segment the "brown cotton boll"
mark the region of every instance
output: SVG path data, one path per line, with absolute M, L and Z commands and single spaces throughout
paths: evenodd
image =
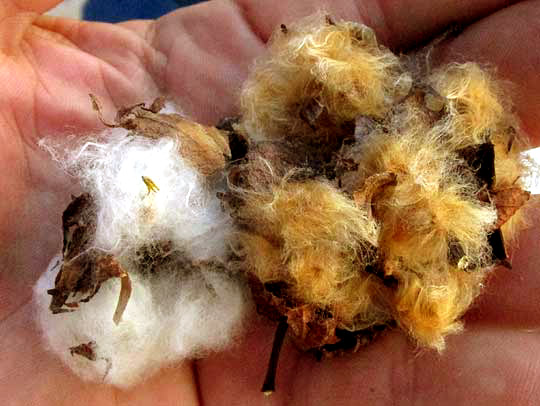
M 242 91 L 240 131 L 253 141 L 240 162 L 232 162 L 228 169 L 229 191 L 224 194 L 239 232 L 241 258 L 256 301 L 263 313 L 280 322 L 275 343 L 282 342 L 286 324 L 297 347 L 324 355 L 357 350 L 385 328 L 398 325 L 420 346 L 443 351 L 446 336 L 462 330 L 461 318 L 481 291 L 485 277 L 498 264 L 510 266 L 506 250 L 523 223 L 531 195 L 523 189 L 528 168 L 522 153 L 526 149 L 511 102 L 494 73 L 473 62 L 441 66 L 432 71 L 426 67 L 426 51 L 399 58 L 377 43 L 373 30 L 359 24 L 333 21 L 318 15 L 277 31 L 271 38 L 268 54 L 256 63 Z
M 341 228 L 330 223 L 331 219 L 319 221 L 316 225 L 308 216 L 297 219 L 304 210 L 299 208 L 304 202 L 298 201 L 306 187 L 292 184 L 300 189 L 294 197 L 283 197 L 283 192 L 273 203 L 276 207 L 271 213 L 262 215 L 265 221 L 254 226 L 260 234 L 245 232 L 240 233 L 239 237 L 249 270 L 263 283 L 283 281 L 291 285 L 291 293 L 297 300 L 331 310 L 334 317 L 344 326 L 356 325 L 361 326 L 381 323 L 390 316 L 382 310 L 374 311 L 371 299 L 380 284 L 379 279 L 360 270 L 364 265 L 361 261 L 362 253 L 358 247 L 343 247 L 344 244 L 351 244 L 355 237 L 344 235 L 337 241 L 332 241 L 332 234 L 339 235 L 337 231 L 328 230 L 328 235 L 323 234 L 330 227 Z M 259 200 L 255 201 L 247 199 L 245 211 L 249 209 L 251 218 L 257 218 L 265 209 Z M 314 199 L 309 205 L 315 206 L 311 214 L 316 216 L 317 204 Z M 252 203 L 260 213 L 253 213 L 249 207 Z M 293 217 L 286 216 L 294 210 L 297 214 Z M 367 260 L 370 254 L 364 252 L 364 259 Z M 287 210 L 283 211 L 283 205 L 290 206 Z M 277 227 L 264 227 L 269 224 Z M 353 205 L 350 210 L 356 210 Z M 356 272 L 357 267 L 361 272 Z M 285 202 L 279 200 L 289 200 Z
M 348 289 L 343 289 L 352 283 L 359 285 L 356 281 L 365 279 L 366 275 L 358 276 L 354 274 L 352 253 L 343 252 L 343 249 L 319 245 L 317 247 L 304 249 L 291 253 L 291 257 L 288 263 L 288 269 L 290 277 L 294 282 L 294 294 L 305 303 L 312 303 L 324 308 L 333 308 L 334 304 L 343 304 L 350 300 Z M 350 321 L 357 313 L 344 311 L 351 306 L 340 306 L 341 310 L 340 314 L 335 316 Z M 362 300 L 369 300 L 370 295 L 366 295 L 366 290 L 362 289 Z M 323 257 L 320 252 L 326 253 Z
M 375 136 L 366 138 L 357 152 L 358 171 L 365 178 L 359 182 L 361 191 L 365 189 L 373 178 L 385 173 L 395 173 L 395 183 L 383 185 L 380 192 L 372 195 L 373 215 L 380 224 L 378 250 L 385 262 L 384 269 L 386 275 L 397 279 L 397 288 L 393 306 L 397 312 L 396 321 L 414 337 L 420 345 L 443 349 L 445 335 L 459 331 L 460 325 L 458 319 L 467 308 L 479 290 L 486 268 L 491 262 L 491 251 L 487 236 L 497 220 L 497 213 L 493 205 L 479 201 L 476 195 L 480 188 L 473 175 L 463 169 L 464 162 L 436 132 L 429 132 L 419 116 L 412 120 L 413 125 L 404 127 L 397 133 L 379 133 Z M 460 275 L 468 272 L 478 276 L 474 278 Z
M 517 118 L 512 115 L 511 103 L 491 74 L 473 63 L 453 64 L 440 70 L 431 77 L 433 84 L 447 99 L 447 114 L 434 129 L 447 136 L 452 148 L 471 148 L 474 144 L 478 146 L 492 144 L 493 152 L 492 162 L 485 161 L 486 157 L 473 165 L 477 175 L 493 164 L 492 180 L 480 178 L 480 185 L 487 187 L 478 193 L 482 200 L 489 202 L 497 209 L 498 219 L 492 229 L 497 229 L 503 225 L 527 202 L 529 195 L 523 191 L 523 183 L 528 171 L 522 153 L 527 147 L 527 143 L 520 132 Z M 505 239 L 512 239 L 520 229 L 519 224 L 525 225 L 522 210 L 503 231 Z
M 489 252 L 485 235 L 492 229 L 493 225 L 497 218 L 497 214 L 492 206 L 474 200 L 469 196 L 464 195 L 461 188 L 458 186 L 447 188 L 431 199 L 430 204 L 430 209 L 434 215 L 435 222 L 437 231 L 444 234 L 446 242 L 450 245 L 450 242 L 457 242 L 460 246 L 463 252 L 463 256 L 469 258 L 468 262 L 477 266 L 484 266 L 487 262 L 486 257 Z
M 344 328 L 354 331 L 377 324 L 382 324 L 390 319 L 388 311 L 382 304 L 375 304 L 374 299 L 382 283 L 379 279 L 363 270 L 366 264 L 356 260 L 341 248 L 317 245 L 315 247 L 295 252 L 287 263 L 288 278 L 292 284 L 292 295 L 303 303 L 313 304 L 320 308 L 329 310 L 337 321 L 340 328 Z
M 392 321 L 392 314 L 388 299 L 390 295 L 390 289 L 384 285 L 380 278 L 363 270 L 356 275 L 342 284 L 336 296 L 333 304 L 330 308 L 335 316 L 339 321 L 339 328 L 345 329 L 351 331 L 358 331 L 366 329 L 376 325 L 389 325 Z
M 340 126 L 361 114 L 382 117 L 388 110 L 394 100 L 407 94 L 412 82 L 411 77 L 402 71 L 398 58 L 388 50 L 377 44 L 372 29 L 357 23 L 349 22 L 325 22 L 323 16 L 317 15 L 275 33 L 269 42 L 269 55 L 257 61 L 244 85 L 241 96 L 242 125 L 250 135 L 258 139 L 289 137 L 318 134 L 336 137 L 340 132 Z
M 497 142 L 506 143 L 507 135 L 500 131 L 495 131 L 506 121 L 508 114 L 508 99 L 504 99 L 501 87 L 488 72 L 475 63 L 469 63 L 459 64 L 455 63 L 443 67 L 435 71 L 426 81 L 447 101 L 446 105 L 447 115 L 444 120 L 446 128 L 450 133 L 453 142 L 458 149 L 500 138 Z
M 262 209 L 265 214 L 270 214 L 281 226 L 282 237 L 287 241 L 286 245 L 287 249 L 293 250 L 311 247 L 313 243 L 327 243 L 337 246 L 349 246 L 356 251 L 362 246 L 373 245 L 377 243 L 378 226 L 364 211 L 359 208 L 350 200 L 327 182 L 316 180 L 309 180 L 303 183 L 286 183 L 274 188 L 272 201 Z
M 382 223 L 380 249 L 387 259 L 400 259 L 406 268 L 421 274 L 436 272 L 446 269 L 450 262 L 457 262 L 463 258 L 468 263 L 468 267 L 477 268 L 486 265 L 490 247 L 485 236 L 497 217 L 492 208 L 473 204 L 449 192 L 448 195 L 433 196 L 430 202 L 425 198 L 411 205 L 399 206 L 391 206 L 395 201 L 381 200 L 379 204 L 390 206 L 387 210 L 382 209 L 379 219 Z M 468 223 L 466 215 L 471 216 Z M 451 251 L 455 245 L 455 252 Z

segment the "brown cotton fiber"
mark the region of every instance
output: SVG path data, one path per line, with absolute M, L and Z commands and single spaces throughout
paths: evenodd
M 332 136 L 340 136 L 340 125 L 362 114 L 383 117 L 394 101 L 410 88 L 411 77 L 403 73 L 397 56 L 378 46 L 374 32 L 366 26 L 351 22 L 321 24 L 320 17 L 316 16 L 290 29 L 286 28 L 274 35 L 269 48 L 269 56 L 257 62 L 242 91 L 241 102 L 243 113 L 243 125 L 250 136 L 257 139 L 282 137 L 286 132 L 289 137 L 307 135 L 314 131 Z
M 527 172 L 520 154 L 526 148 L 510 101 L 494 71 L 472 62 L 407 70 L 431 62 L 424 59 L 411 63 L 379 44 L 371 28 L 318 15 L 276 31 L 269 42 L 267 54 L 255 63 L 241 93 L 242 116 L 233 129 L 247 139 L 248 153 L 228 165 L 229 190 L 223 197 L 237 226 L 237 253 L 241 266 L 249 276 L 259 311 L 273 318 L 285 318 L 291 327 L 290 334 L 300 347 L 326 353 L 356 349 L 382 327 L 399 326 L 419 345 L 443 350 L 446 336 L 463 329 L 461 318 L 480 293 L 486 277 L 497 264 L 509 265 L 505 243 L 511 240 L 523 222 L 519 220 L 529 196 L 521 184 Z

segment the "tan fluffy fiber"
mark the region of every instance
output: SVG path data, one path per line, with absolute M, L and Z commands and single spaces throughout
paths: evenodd
M 245 232 L 241 237 L 253 270 L 263 282 L 283 280 L 291 284 L 296 296 L 304 302 L 332 308 L 343 323 L 351 323 L 355 316 L 369 307 L 370 285 L 369 280 L 372 276 L 361 272 L 359 266 L 372 260 L 372 246 L 377 243 L 378 226 L 364 211 L 326 182 L 312 181 L 297 183 L 284 181 L 265 193 L 247 194 L 242 212 L 244 216 L 256 219 L 255 234 Z M 359 300 L 349 301 L 351 295 L 357 296 Z
M 381 117 L 386 113 L 396 97 L 400 96 L 410 88 L 411 78 L 406 74 L 402 75 L 399 59 L 388 50 L 378 46 L 373 31 L 364 25 L 350 22 L 325 22 L 323 16 L 318 15 L 300 23 L 276 32 L 270 41 L 268 56 L 258 61 L 252 74 L 245 83 L 241 97 L 241 103 L 243 115 L 242 124 L 251 136 L 260 139 L 313 134 L 313 126 L 318 126 L 317 132 L 329 135 L 339 130 L 340 125 L 349 120 L 353 120 L 359 114 L 367 114 Z
M 523 189 L 529 166 L 521 156 L 527 147 L 504 83 L 497 80 L 496 72 L 473 62 L 432 67 L 426 49 L 400 57 L 379 44 L 371 27 L 318 14 L 288 26 L 283 25 L 270 37 L 268 52 L 255 63 L 240 93 L 240 117 L 225 119 L 215 127 L 202 126 L 175 113 L 163 113 L 164 99 L 120 109 L 114 123 L 104 122 L 97 98 L 91 99 L 99 117 L 112 132 L 78 141 L 62 154 L 58 146 L 43 143 L 70 174 L 77 178 L 84 193 L 71 202 L 62 217 L 64 248 L 37 283 L 38 320 L 52 349 L 80 376 L 127 388 L 174 361 L 197 357 L 233 343 L 248 308 L 244 289 L 248 284 L 259 313 L 279 323 L 263 392 L 271 392 L 279 348 L 286 330 L 298 348 L 327 356 L 358 350 L 387 329 L 399 328 L 418 346 L 443 351 L 447 336 L 464 330 L 462 318 L 486 285 L 485 280 L 498 264 L 512 268 L 507 249 L 524 226 L 530 193 Z
M 231 193 L 240 199 L 233 216 L 245 226 L 238 239 L 245 248 L 246 268 L 263 282 L 284 282 L 293 289 L 288 291 L 292 303 L 314 305 L 339 323 L 337 327 L 355 331 L 392 320 L 420 345 L 443 350 L 446 335 L 462 330 L 461 317 L 476 299 L 490 270 L 499 262 L 507 263 L 502 240 L 511 240 L 523 223 L 520 208 L 530 196 L 521 187 L 526 168 L 520 156 L 525 147 L 509 98 L 494 73 L 473 62 L 407 72 L 407 67 L 420 65 L 423 61 L 402 63 L 399 57 L 377 43 L 372 30 L 356 23 L 336 22 L 318 15 L 277 31 L 270 41 L 268 55 L 257 62 L 244 86 L 241 99 L 242 117 L 239 127 L 255 146 L 235 170 L 242 172 L 243 185 Z M 257 140 L 265 139 L 273 154 L 257 152 Z M 320 342 L 322 346 L 339 340 L 329 334 Z

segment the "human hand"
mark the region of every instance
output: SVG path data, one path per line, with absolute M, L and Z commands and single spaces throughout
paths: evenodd
M 3 85 L 0 100 L 0 190 L 4 191 L 0 205 L 0 385 L 4 405 L 16 405 L 213 404 L 222 405 L 293 404 L 319 405 L 386 404 L 537 404 L 540 397 L 540 284 L 537 230 L 526 231 L 513 258 L 514 270 L 496 270 L 477 306 L 468 314 L 465 334 L 448 338 L 448 348 L 441 356 L 425 350 L 419 353 L 401 332 L 392 332 L 355 355 L 318 362 L 285 342 L 277 378 L 277 393 L 265 400 L 260 392 L 275 326 L 256 317 L 241 343 L 231 350 L 165 370 L 126 393 L 103 385 L 82 382 L 63 366 L 55 356 L 45 350 L 33 321 L 32 286 L 62 242 L 60 216 L 69 199 L 68 180 L 55 170 L 48 156 L 35 147 L 39 137 L 86 133 L 101 127 L 87 97 L 91 91 L 103 102 L 105 112 L 143 100 L 151 100 L 162 91 L 170 93 L 189 116 L 204 123 L 214 123 L 221 117 L 234 114 L 237 93 L 253 59 L 264 52 L 264 42 L 277 25 L 293 21 L 324 6 L 333 17 L 365 22 L 376 30 L 381 42 L 394 49 L 409 49 L 444 31 L 449 24 L 478 21 L 443 46 L 437 54 L 437 60 L 472 60 L 494 64 L 502 77 L 512 82 L 517 111 L 533 144 L 540 142 L 540 83 L 537 79 L 540 59 L 540 1 L 521 2 L 502 10 L 507 1 L 483 0 L 468 2 L 412 0 L 405 2 L 375 1 L 260 1 L 212 2 L 177 11 L 156 21 L 138 21 L 115 25 L 73 21 L 37 16 L 60 1 L 56 0 L 4 0 L 0 6 L 0 77 Z

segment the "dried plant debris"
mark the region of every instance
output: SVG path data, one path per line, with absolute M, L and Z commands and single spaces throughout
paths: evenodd
M 268 45 L 268 54 L 256 62 L 241 92 L 241 117 L 234 130 L 249 138 L 247 154 L 228 165 L 229 191 L 221 197 L 238 227 L 237 251 L 241 265 L 245 269 L 259 312 L 280 323 L 288 323 L 288 334 L 299 348 L 325 356 L 357 350 L 390 326 L 402 328 L 418 345 L 443 351 L 446 336 L 462 330 L 461 318 L 480 292 L 487 274 L 498 264 L 510 266 L 505 244 L 518 230 L 516 218 L 521 217 L 529 196 L 522 183 L 527 171 L 520 154 L 526 147 L 508 98 L 492 73 L 474 63 L 456 64 L 425 69 L 425 53 L 400 57 L 378 43 L 371 28 L 356 23 L 335 21 L 318 15 L 275 31 Z
M 268 43 L 268 53 L 256 62 L 240 93 L 240 116 L 222 120 L 215 128 L 197 124 L 164 107 L 164 99 L 120 109 L 113 123 L 106 121 L 97 99 L 91 96 L 95 111 L 109 129 L 106 137 L 84 140 L 58 159 L 66 171 L 78 179 L 85 193 L 74 199 L 63 214 L 64 245 L 61 259 L 49 268 L 57 273 L 49 313 L 40 312 L 41 323 L 52 346 L 79 375 L 86 376 L 88 365 L 71 364 L 73 358 L 110 360 L 110 368 L 93 373 L 118 386 L 130 386 L 171 360 L 199 356 L 210 349 L 222 349 L 234 338 L 248 306 L 244 286 L 248 285 L 259 313 L 279 323 L 263 392 L 273 392 L 280 347 L 287 335 L 299 348 L 322 358 L 356 352 L 390 328 L 401 328 L 417 345 L 443 351 L 446 337 L 463 329 L 462 316 L 480 293 L 486 278 L 496 265 L 511 266 L 506 244 L 516 239 L 530 195 L 523 187 L 529 169 L 520 156 L 527 146 L 508 97 L 492 72 L 474 63 L 428 67 L 430 49 L 399 57 L 379 43 L 372 28 L 317 15 L 289 26 L 281 25 Z M 35 289 L 39 304 L 43 302 L 43 287 L 51 278 L 46 272 Z M 81 334 L 61 334 L 48 326 L 64 323 Z M 133 355 L 128 348 L 137 349 L 133 367 L 126 368 L 121 362 Z M 112 315 L 114 327 L 104 321 L 105 314 Z M 63 321 L 50 317 L 74 317 Z
M 81 302 L 87 302 L 99 291 L 101 284 L 111 278 L 121 278 L 121 284 L 120 296 L 113 319 L 115 323 L 119 323 L 128 301 L 131 293 L 131 283 L 128 275 L 111 255 L 95 252 L 91 246 L 95 232 L 96 224 L 96 215 L 94 202 L 89 194 L 82 194 L 74 199 L 65 210 L 63 216 L 63 229 L 64 235 L 63 260 L 55 281 L 55 287 L 47 291 L 52 297 L 50 309 L 53 313 L 69 312 L 75 310 Z
M 96 343 L 92 341 L 89 342 L 77 345 L 69 348 L 70 353 L 73 357 L 73 355 L 78 355 L 83 357 L 91 361 L 95 361 L 97 360 L 96 351 L 95 353 Z
M 104 361 L 106 365 L 102 381 L 105 380 L 112 366 L 111 360 L 107 358 L 99 358 L 96 351 L 98 347 L 94 341 L 89 341 L 89 342 L 70 347 L 69 350 L 71 356 L 79 356 L 92 362 L 100 361 Z

